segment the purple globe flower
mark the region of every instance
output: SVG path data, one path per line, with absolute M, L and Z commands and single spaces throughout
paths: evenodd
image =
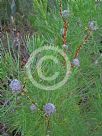
M 35 104 L 32 104 L 30 107 L 31 112 L 32 111 L 35 111 L 37 108 Z
M 22 86 L 20 81 L 16 79 L 12 80 L 9 86 L 12 91 L 13 92 L 18 93 L 22 91 Z
M 98 29 L 96 21 L 89 21 L 88 26 L 90 30 L 95 31 Z
M 76 59 L 73 59 L 72 64 L 79 67 L 80 66 L 80 62 L 78 58 L 74 58 Z
M 44 110 L 47 115 L 51 115 L 52 113 L 56 112 L 56 108 L 54 104 L 50 103 L 49 103 L 44 106 Z

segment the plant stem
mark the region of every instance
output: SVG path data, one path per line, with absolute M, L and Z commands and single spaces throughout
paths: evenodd
M 50 117 L 47 115 L 45 115 L 46 125 L 47 125 L 46 130 L 46 136 L 50 136 Z
M 62 17 L 62 0 L 60 0 L 60 14 Z
M 85 36 L 83 41 L 77 49 L 75 53 L 74 58 L 77 58 L 79 54 L 81 49 L 82 49 L 83 45 L 87 43 L 89 39 L 92 34 L 92 30 L 91 32 L 88 28 L 88 34 Z
M 67 45 L 65 44 L 67 44 L 67 34 L 68 26 L 68 22 L 66 21 L 64 21 L 64 29 L 63 40 L 63 44 Z

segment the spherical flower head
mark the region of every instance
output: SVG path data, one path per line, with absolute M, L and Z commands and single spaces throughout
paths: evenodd
M 62 17 L 64 21 L 67 21 L 70 15 L 70 11 L 69 10 L 66 10 L 62 11 Z
M 54 104 L 50 103 L 49 103 L 44 106 L 44 110 L 47 115 L 51 115 L 52 113 L 56 112 L 56 108 Z
M 73 59 L 72 64 L 79 67 L 80 66 L 80 62 L 78 58 L 74 58 L 76 59 Z
M 32 104 L 30 107 L 31 112 L 32 111 L 35 111 L 37 108 L 35 104 Z
M 20 81 L 16 79 L 12 80 L 9 86 L 12 91 L 13 92 L 18 93 L 22 91 L 22 86 Z
M 97 22 L 95 21 L 89 21 L 88 26 L 90 30 L 95 31 L 98 29 Z

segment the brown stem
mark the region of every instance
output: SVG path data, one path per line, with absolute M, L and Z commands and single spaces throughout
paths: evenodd
M 62 37 L 63 39 L 63 44 L 65 44 L 66 46 L 67 42 L 67 35 L 68 23 L 67 21 L 64 21 L 64 32 Z M 60 14 L 62 18 L 62 0 L 60 0 Z
M 46 125 L 47 125 L 46 130 L 46 135 L 49 135 L 50 127 L 50 117 L 47 115 L 45 115 Z
M 64 29 L 63 40 L 63 44 L 65 44 L 66 46 L 67 42 L 67 32 L 68 26 L 68 22 L 64 21 Z
M 36 104 L 32 99 L 27 93 L 28 92 L 24 90 L 22 93 L 22 95 L 26 96 L 28 99 L 32 104 Z
M 24 91 L 20 94 L 27 97 L 25 98 L 29 98 L 28 99 L 30 102 L 31 103 L 37 106 L 38 108 L 38 106 L 34 100 L 32 100 L 32 98 L 28 95 L 26 90 L 22 90 Z M 43 110 L 39 108 L 37 109 L 42 112 L 43 112 Z
M 62 17 L 62 0 L 60 0 L 60 14 Z
M 74 58 L 78 57 L 79 54 L 81 49 L 82 49 L 83 45 L 87 43 L 92 33 L 92 31 L 88 30 L 89 31 L 87 35 L 85 36 L 83 41 L 79 47 L 77 49 L 75 53 Z

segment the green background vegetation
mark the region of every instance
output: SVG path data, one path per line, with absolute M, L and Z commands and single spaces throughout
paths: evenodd
M 13 95 L 7 83 L 7 79 L 11 74 L 15 80 L 15 78 L 19 79 L 26 88 L 27 92 L 38 105 L 42 109 L 45 104 L 49 102 L 53 103 L 56 107 L 56 113 L 53 114 L 50 119 L 50 135 L 53 136 L 102 136 L 102 58 L 100 52 L 102 49 L 102 45 L 101 41 L 102 35 L 102 3 L 97 3 L 93 0 L 81 0 L 71 1 L 63 0 L 63 9 L 70 9 L 70 13 L 68 33 L 67 40 L 68 45 L 70 45 L 71 53 L 67 52 L 68 58 L 72 61 L 75 51 L 82 41 L 84 36 L 86 35 L 86 29 L 90 20 L 96 20 L 98 25 L 98 30 L 94 32 L 92 36 L 88 42 L 81 51 L 79 55 L 80 67 L 72 69 L 72 74 L 67 83 L 62 87 L 57 90 L 53 91 L 47 91 L 41 90 L 33 86 L 26 74 L 25 68 L 22 69 L 19 65 L 19 50 L 18 52 L 18 56 L 15 61 L 12 56 L 11 49 L 13 50 L 13 44 L 11 43 L 9 38 L 7 38 L 8 47 L 6 50 L 1 40 L 0 46 L 3 50 L 3 56 L 1 56 L 1 62 L 0 77 L 7 86 L 6 90 L 2 83 L 1 85 L 1 90 L 3 93 L 3 98 L 1 95 L 1 99 L 10 100 L 10 105 L 5 106 L 1 106 L 0 113 L 0 122 L 2 122 L 8 126 L 8 131 L 10 132 L 16 129 L 22 133 L 22 136 L 46 136 L 46 122 L 44 117 L 44 113 L 37 111 L 32 113 L 29 108 L 31 104 L 28 99 L 24 96 L 18 95 Z M 60 1 L 56 0 L 55 4 L 55 8 L 48 8 L 48 4 L 47 0 L 42 1 L 40 0 L 33 0 L 33 8 L 32 15 L 28 14 L 27 19 L 30 23 L 38 32 L 31 37 L 27 37 L 26 40 L 27 46 L 30 54 L 36 49 L 45 45 L 57 46 L 62 49 L 62 41 L 60 33 L 61 28 L 63 28 L 63 22 L 59 14 L 59 2 Z M 46 73 L 51 74 L 46 69 L 51 70 L 51 73 L 60 69 L 61 73 L 65 70 L 65 66 L 56 66 L 52 71 L 52 63 L 45 64 L 45 74 Z M 22 4 L 21 4 L 24 15 L 28 9 Z M 38 79 L 36 72 L 34 78 Z M 95 62 L 98 58 L 98 62 L 96 65 Z M 48 55 L 47 51 L 44 55 Z M 63 78 L 61 74 L 59 78 Z M 27 0 L 27 6 L 29 3 Z M 1 9 L 3 11 L 5 8 Z M 28 12 L 31 13 L 31 11 Z

